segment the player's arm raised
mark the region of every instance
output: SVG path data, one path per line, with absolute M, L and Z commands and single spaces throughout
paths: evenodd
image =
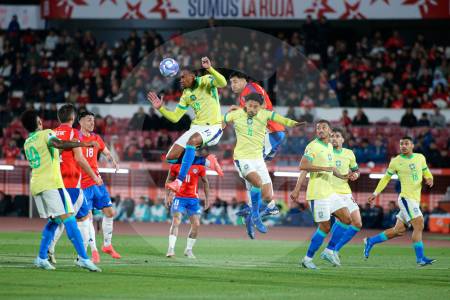
M 209 202 L 209 189 L 210 191 L 209 182 L 207 176 L 201 176 L 201 178 L 203 183 L 203 187 L 205 196 L 205 206 L 204 208 L 205 210 L 209 208 L 210 203 Z
M 154 108 L 158 110 L 163 116 L 171 122 L 173 123 L 177 123 L 186 112 L 188 107 L 183 98 L 181 98 L 179 103 L 176 107 L 174 111 L 171 111 L 164 107 L 163 97 L 159 98 L 156 93 L 155 93 L 151 91 L 147 93 L 147 98 Z
M 208 57 L 204 57 L 201 59 L 202 67 L 204 68 L 213 76 L 211 84 L 217 88 L 221 88 L 226 87 L 227 83 L 226 78 L 216 70 L 213 68 L 210 60 Z
M 270 117 L 270 121 L 271 120 L 279 124 L 289 127 L 299 127 L 304 126 L 308 123 L 304 122 L 300 122 L 284 117 L 277 113 L 273 111 L 267 111 L 271 113 Z
M 66 150 L 67 149 L 71 149 L 79 147 L 99 147 L 98 143 L 94 141 L 88 142 L 69 141 L 65 141 L 61 140 L 54 136 L 53 136 L 49 139 L 48 144 L 49 146 L 54 148 Z
M 296 185 L 293 191 L 291 192 L 290 197 L 291 201 L 296 202 L 298 202 L 298 200 L 303 182 L 305 181 L 307 174 L 307 172 L 305 171 L 300 171 L 300 173 L 296 183 Z
M 73 148 L 72 151 L 73 151 L 75 160 L 77 163 L 83 170 L 85 172 L 94 180 L 97 185 L 102 185 L 103 183 L 101 177 L 96 175 L 85 158 L 82 153 L 82 148 L 77 147 L 79 148 Z

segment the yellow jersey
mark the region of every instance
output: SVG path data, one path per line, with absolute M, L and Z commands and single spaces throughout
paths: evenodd
M 428 168 L 425 157 L 421 154 L 417 153 L 413 153 L 410 157 L 401 154 L 392 159 L 389 164 L 386 174 L 390 177 L 396 173 L 401 183 L 401 191 L 400 196 L 413 201 L 420 203 L 421 199 L 422 177 L 429 178 L 433 178 Z
M 326 172 L 322 171 L 320 172 L 310 172 L 310 177 L 307 188 L 306 200 L 319 200 L 328 198 L 335 193 L 332 184 L 333 172 Z M 310 161 L 313 166 L 324 167 L 333 167 L 335 164 L 334 160 L 333 147 L 330 143 L 325 143 L 317 138 L 308 144 L 305 150 L 304 157 Z
M 298 122 L 284 117 L 273 111 L 269 111 L 265 109 L 261 109 L 255 116 L 249 117 L 246 111 L 243 108 L 226 113 L 223 117 L 223 121 L 226 123 L 234 123 L 237 140 L 233 156 L 235 160 L 248 159 L 263 159 L 263 151 L 267 124 L 269 120 L 271 120 L 277 123 L 290 127 L 294 126 Z
M 340 150 L 333 149 L 334 157 L 335 161 L 335 165 L 339 173 L 345 175 L 349 173 L 349 171 L 354 171 L 358 170 L 358 165 L 357 165 L 355 156 L 352 150 L 345 148 L 343 148 Z M 341 194 L 351 194 L 352 192 L 347 180 L 344 180 L 332 175 L 332 185 L 336 193 Z
M 184 89 L 180 100 L 174 112 L 168 110 L 163 106 L 159 110 L 163 116 L 173 122 L 177 122 L 186 112 L 190 106 L 194 111 L 195 117 L 191 125 L 212 125 L 221 124 L 221 108 L 219 99 L 218 88 L 222 88 L 226 86 L 227 83 L 225 77 L 212 68 L 208 69 L 211 74 L 195 78 L 195 82 L 193 87 Z
M 31 133 L 24 143 L 24 148 L 27 159 L 32 170 L 32 173 L 30 185 L 31 192 L 33 196 L 48 190 L 55 190 L 60 188 L 64 188 L 64 185 L 60 170 L 60 157 L 58 149 L 53 148 L 50 144 L 51 139 L 57 139 L 55 134 L 52 130 L 48 129 Z

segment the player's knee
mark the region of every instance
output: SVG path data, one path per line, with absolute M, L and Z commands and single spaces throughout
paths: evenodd
M 352 223 L 353 226 L 360 229 L 362 228 L 362 222 L 359 220 L 355 221 L 357 220 L 353 220 Z
M 194 135 L 190 137 L 187 143 L 188 145 L 193 146 L 200 146 L 202 143 L 202 139 L 200 135 L 198 134 L 194 134 Z
M 319 229 L 325 233 L 329 233 L 331 229 L 330 223 L 328 222 L 324 222 L 319 224 Z
M 351 225 L 352 221 L 351 217 L 349 216 L 344 216 L 341 220 L 341 222 L 347 225 Z
M 113 218 L 115 215 L 115 211 L 110 207 L 108 208 L 103 211 L 104 215 L 108 218 Z
M 172 224 L 173 226 L 177 226 L 178 227 L 181 222 L 181 217 L 177 215 L 175 215 L 172 220 Z
M 400 228 L 394 228 L 394 232 L 396 236 L 403 236 L 406 232 L 406 228 L 404 227 Z

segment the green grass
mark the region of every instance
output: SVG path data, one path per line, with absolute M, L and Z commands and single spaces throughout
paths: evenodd
M 115 248 L 124 256 L 118 262 L 102 255 L 102 273 L 92 273 L 76 268 L 73 264 L 74 255 L 67 239 L 63 238 L 57 248 L 57 271 L 46 271 L 34 268 L 32 262 L 39 245 L 39 233 L 0 233 L 0 299 L 92 299 L 102 298 L 115 299 L 167 299 L 171 298 L 248 299 L 385 299 L 393 297 L 400 299 L 446 299 L 450 294 L 450 248 L 426 248 L 427 255 L 439 259 L 434 265 L 424 268 L 416 268 L 414 255 L 411 247 L 383 245 L 374 248 L 370 260 L 363 261 L 361 246 L 352 245 L 342 250 L 342 268 L 334 268 L 316 258 L 320 270 L 312 271 L 299 268 L 298 259 L 305 254 L 306 242 L 233 240 L 217 239 L 199 239 L 195 249 L 197 260 L 188 260 L 182 256 L 185 239 L 179 238 L 176 251 L 179 257 L 167 260 L 164 256 L 167 245 L 167 238 L 128 236 L 114 236 Z

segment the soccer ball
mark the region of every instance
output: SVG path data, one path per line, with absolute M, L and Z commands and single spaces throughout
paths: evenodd
M 176 76 L 179 70 L 179 67 L 178 62 L 171 58 L 164 58 L 160 63 L 159 69 L 161 74 L 165 77 L 172 77 Z

